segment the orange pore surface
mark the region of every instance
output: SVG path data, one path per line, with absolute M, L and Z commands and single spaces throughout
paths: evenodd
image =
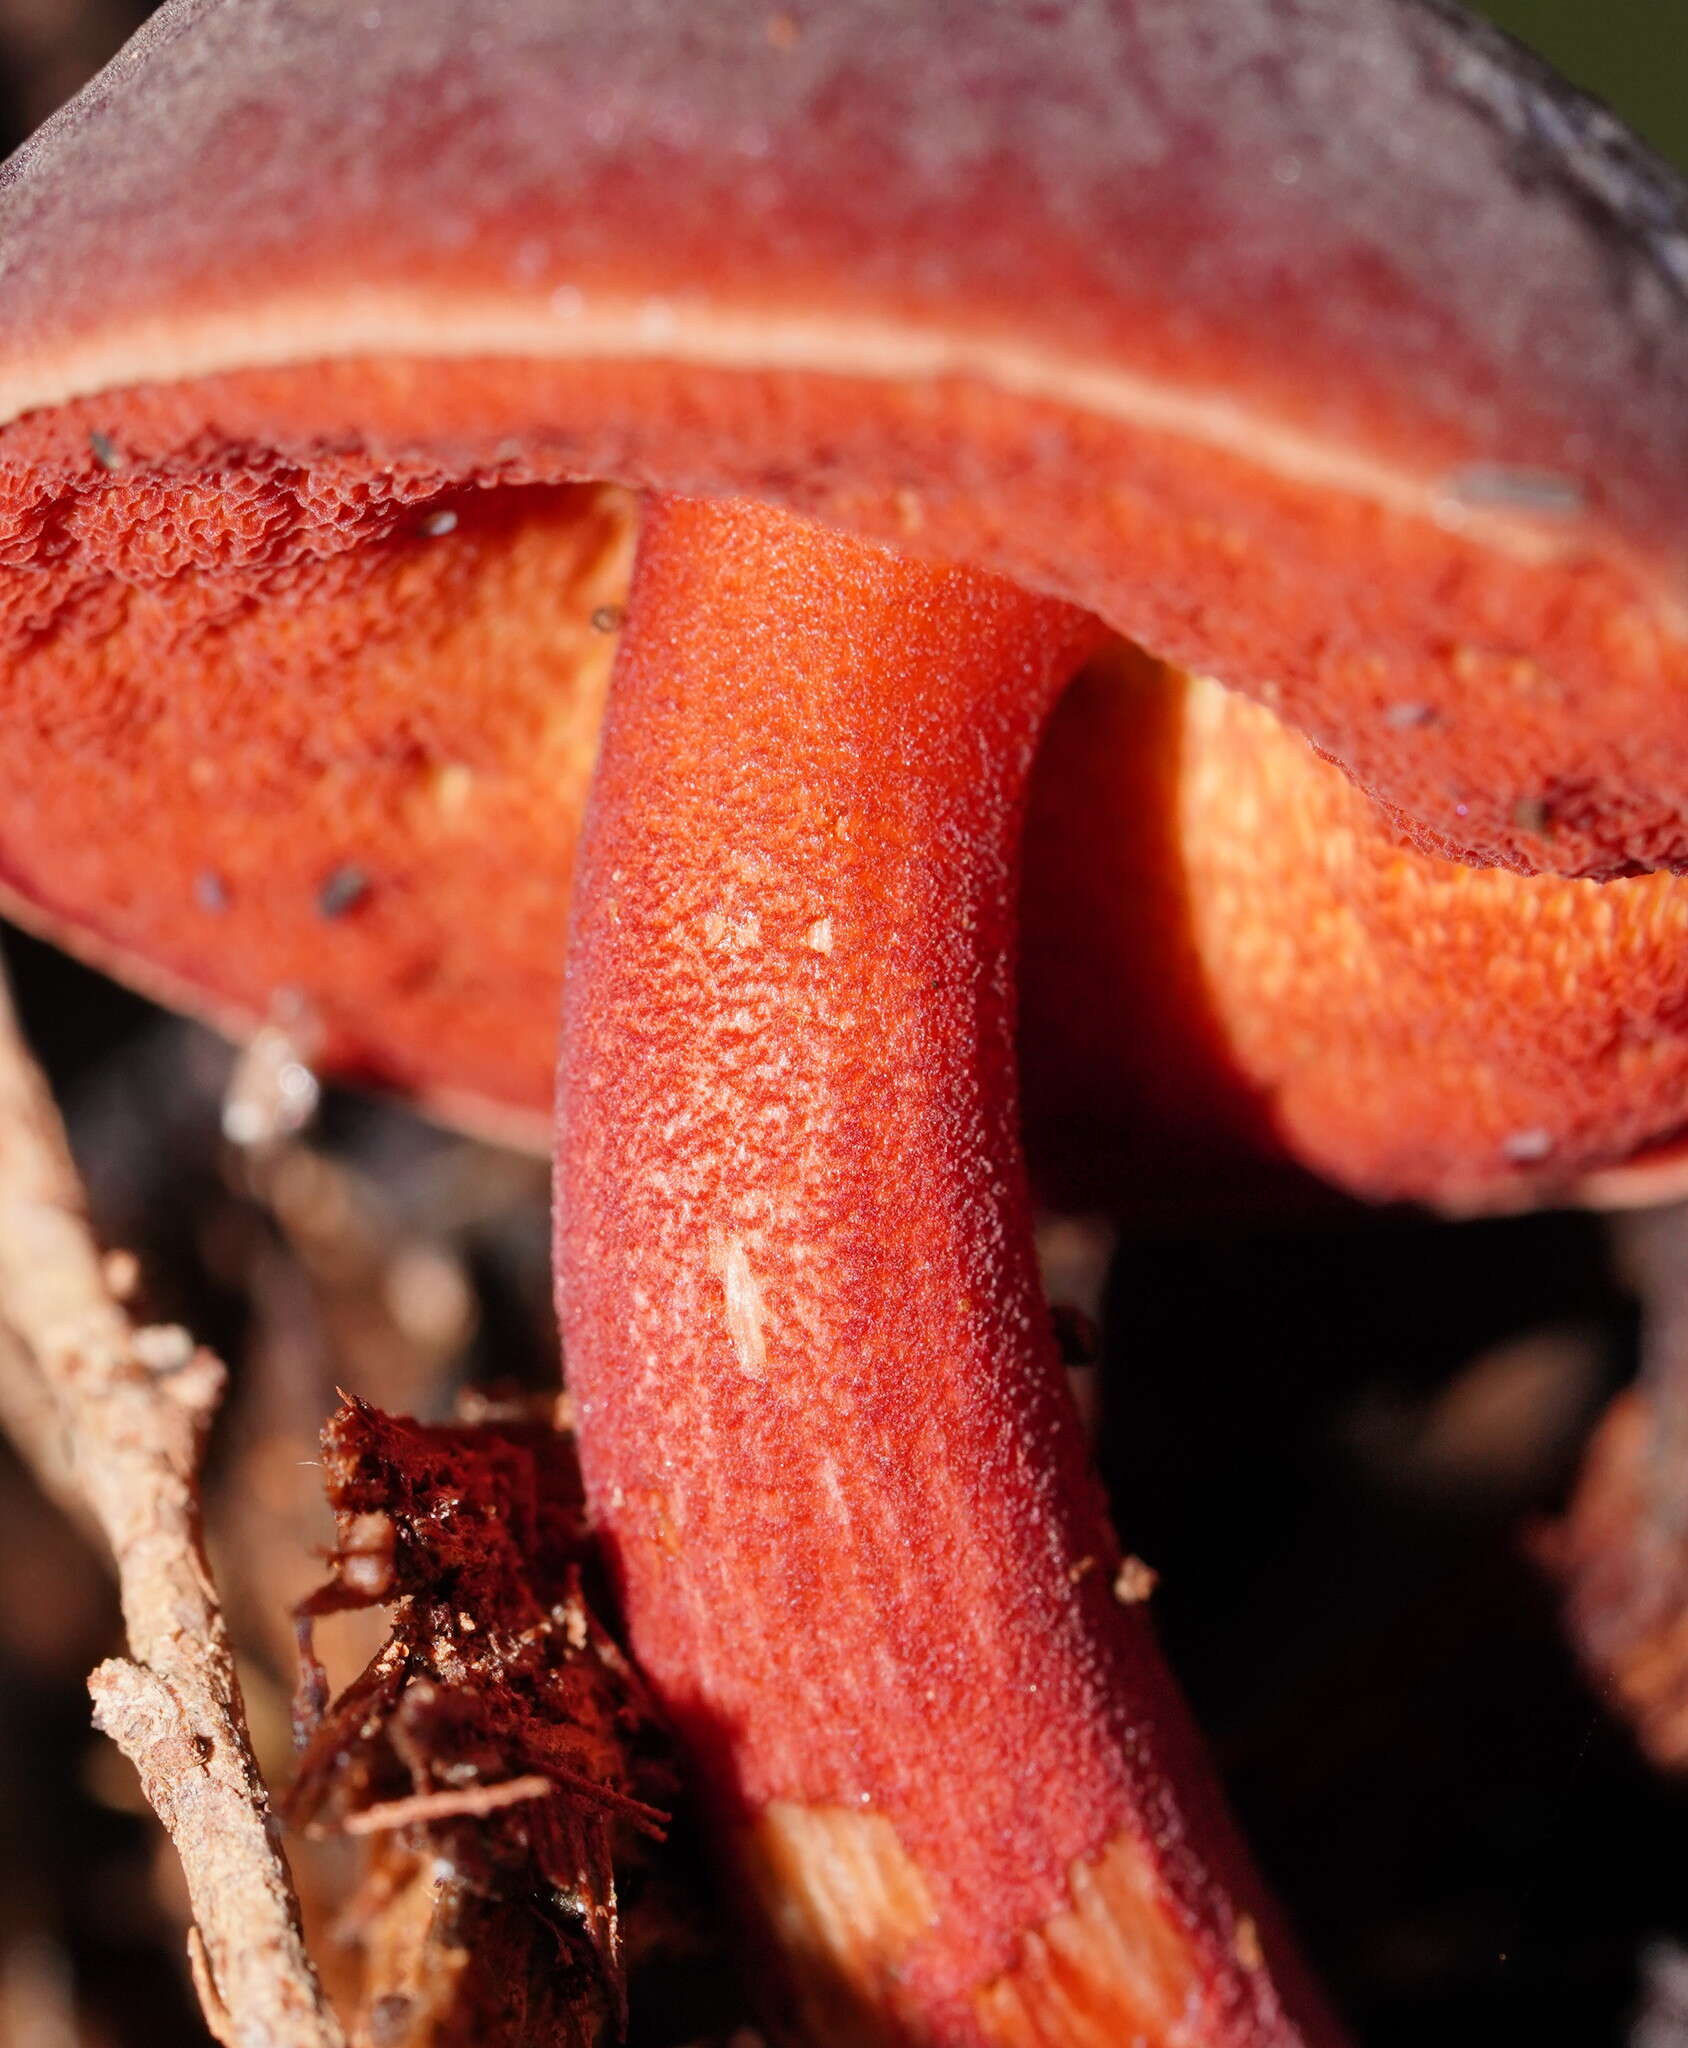
M 599 364 L 330 363 L 105 395 L 0 429 L 0 884 L 20 910 L 129 977 L 244 1029 L 294 990 L 318 1013 L 324 1063 L 543 1141 L 574 842 L 594 757 L 636 515 L 628 497 L 568 475 L 681 469 L 714 487 L 770 490 L 906 546 L 999 561 L 1227 667 L 1283 707 L 1372 728 L 1421 787 L 1445 790 L 1463 754 L 1512 752 L 1509 791 L 1537 788 L 1536 762 L 1614 752 L 1654 686 L 1633 669 L 1600 696 L 1601 648 L 1635 622 L 1604 568 L 1530 563 L 1409 512 L 1317 495 L 1211 451 L 1175 478 L 1164 442 L 955 383 L 915 390 Z M 1677 1132 L 1688 1060 L 1681 884 L 1660 875 L 1593 885 L 1471 870 L 1413 851 L 1359 790 L 1268 715 L 1144 665 L 1133 683 L 1115 669 L 1070 693 L 1049 733 L 1032 803 L 1023 1033 L 1033 1156 L 1056 1189 L 1100 1201 L 1215 1159 L 1282 1152 L 1367 1193 L 1475 1203 L 1538 1198 Z M 1446 651 L 1513 604 L 1554 642 L 1557 680 L 1527 663 L 1502 688 Z M 1084 434 L 1117 485 L 1105 499 L 1071 491 L 1071 443 Z M 1517 832 L 1556 845 L 1556 823 L 1516 793 Z M 1399 573 L 1356 581 L 1348 551 L 1362 542 Z M 804 450 L 830 440 L 849 461 L 804 480 Z
M 1597 1169 L 1678 1140 L 1688 1119 L 1688 880 L 1662 874 L 1597 883 L 1471 867 L 1418 852 L 1342 773 L 1261 707 L 1121 649 L 1079 678 L 1055 713 L 1033 786 L 1022 909 L 1022 1073 L 1033 1155 L 1064 1200 L 1111 1202 L 1133 1187 L 1212 1200 L 1230 1185 L 1259 1200 L 1258 1162 L 1286 1157 L 1363 1196 L 1429 1199 L 1450 1208 L 1507 1206 L 1574 1190 Z M 1627 1198 L 1616 1176 L 1603 1198 Z
M 472 1102 L 484 1118 L 545 1109 L 553 1061 L 569 861 L 596 747 L 632 533 L 628 503 L 614 491 L 509 483 L 495 492 L 458 484 L 435 468 L 319 458 L 308 467 L 263 460 L 185 480 L 116 472 L 81 490 L 0 494 L 0 659 L 5 671 L 0 880 L 24 908 L 99 961 L 243 1028 L 293 993 L 305 996 L 330 1067 L 425 1095 Z

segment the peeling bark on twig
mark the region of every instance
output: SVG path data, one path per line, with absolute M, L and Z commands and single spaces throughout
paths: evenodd
M 0 1432 L 16 1449 L 44 1497 L 86 1535 L 96 1533 L 92 1513 L 78 1485 L 71 1450 L 55 1399 L 24 1345 L 0 1323 Z
M 0 984 L 0 1317 L 57 1405 L 79 1489 L 109 1542 L 117 1566 L 130 1658 L 104 1663 L 90 1680 L 97 1723 L 129 1757 L 181 1856 L 196 1924 L 189 1950 L 208 2023 L 225 2048 L 342 2048 L 343 2039 L 303 1946 L 291 1878 L 274 1836 L 268 1797 L 251 1748 L 233 1657 L 201 1541 L 198 1480 L 202 1446 L 225 1380 L 222 1365 L 177 1328 L 136 1328 L 117 1299 L 85 1216 L 81 1189 L 54 1105 L 15 1024 L 9 998 Z

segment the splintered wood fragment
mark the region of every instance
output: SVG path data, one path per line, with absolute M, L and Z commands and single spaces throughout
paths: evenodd
M 349 1395 L 323 1432 L 323 1471 L 338 1530 L 329 1580 L 300 1606 L 302 1756 L 286 1807 L 308 1834 L 343 1833 L 368 1842 L 364 1880 L 340 1925 L 361 1950 L 365 1970 L 353 2032 L 403 2048 L 492 2041 L 582 2048 L 625 2030 L 627 2009 L 619 1882 L 649 1873 L 644 1843 L 664 1840 L 675 1784 L 671 1753 L 640 1681 L 586 1604 L 591 1537 L 572 1441 L 552 1427 L 552 1403 L 484 1406 L 477 1419 L 434 1425 L 387 1413 Z M 374 1605 L 389 1609 L 392 1634 L 363 1673 L 330 1705 L 310 1640 L 316 1617 Z
M 203 1548 L 198 1483 L 202 1447 L 225 1380 L 221 1363 L 177 1330 L 137 1328 L 112 1292 L 111 1277 L 86 1219 L 83 1194 L 50 1093 L 18 1031 L 9 994 L 0 978 L 0 1313 L 15 1348 L 53 1398 L 76 1484 L 112 1548 L 131 1657 L 102 1664 L 90 1680 L 97 1724 L 128 1756 L 180 1855 L 196 1925 L 191 1958 L 207 2021 L 224 2048 L 344 2048 L 303 1943 L 291 1878 L 273 1835 L 268 1795 L 254 1758 L 230 1644 Z
M 528 1774 L 490 1785 L 473 1785 L 390 1800 L 347 1814 L 339 1824 L 341 1831 L 350 1835 L 372 1834 L 444 1819 L 477 1817 L 513 1805 L 550 1797 L 555 1788 L 550 1778 L 537 1774 Z

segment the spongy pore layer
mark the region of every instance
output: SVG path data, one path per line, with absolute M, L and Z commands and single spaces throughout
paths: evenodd
M 1212 500 L 1230 535 L 1186 505 L 1192 467 L 1142 480 L 1165 443 L 953 379 L 922 389 L 833 378 L 490 360 L 338 363 L 250 372 L 81 400 L 0 430 L 0 641 L 7 672 L 0 879 L 17 904 L 119 970 L 244 1028 L 290 991 L 308 997 L 326 1063 L 537 1134 L 548 1102 L 569 882 L 632 550 L 635 508 L 623 490 L 569 481 L 593 473 L 777 493 L 908 548 L 1012 561 L 1022 580 L 1081 585 L 1112 619 L 1141 618 L 1212 667 L 1253 675 L 1271 714 L 1153 677 L 1093 676 L 1060 718 L 1034 802 L 1025 1045 L 1034 1148 L 1056 1164 L 1089 1155 L 1088 1196 L 1182 1160 L 1279 1148 L 1369 1193 L 1484 1203 L 1557 1187 L 1675 1132 L 1687 1069 L 1681 887 L 1667 874 L 1600 883 L 1471 871 L 1412 846 L 1395 822 L 1280 724 L 1292 672 L 1331 712 L 1391 738 L 1499 748 L 1505 718 L 1515 830 L 1551 846 L 1572 829 L 1548 813 L 1542 761 L 1612 744 L 1564 719 L 1565 685 L 1516 654 L 1498 690 L 1475 655 L 1446 653 L 1459 608 L 1545 610 L 1594 671 L 1600 643 L 1643 615 L 1615 602 L 1612 566 L 1527 560 L 1471 533 L 1358 499 L 1313 495 L 1224 454 L 1237 488 Z M 1401 574 L 1376 588 L 1356 580 L 1342 555 L 1358 522 Z M 1110 492 L 1073 492 L 1066 468 L 1077 436 L 1098 438 Z M 1601 833 L 1640 815 L 1630 796 L 1596 812 Z M 1259 677 L 1259 649 L 1275 634 L 1281 670 Z M 833 452 L 819 471 L 795 467 L 818 444 Z
M 240 1029 L 304 997 L 324 1062 L 337 1070 L 538 1127 L 548 1102 L 572 844 L 589 781 L 630 549 L 630 507 L 614 490 L 533 483 L 511 466 L 453 477 L 439 467 L 315 453 L 304 463 L 225 449 L 216 466 L 186 475 L 127 468 L 68 480 L 39 465 L 0 476 L 0 661 L 5 667 L 6 792 L 0 879 L 21 905 L 97 958 Z

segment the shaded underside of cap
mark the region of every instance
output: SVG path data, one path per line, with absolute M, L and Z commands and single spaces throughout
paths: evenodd
M 1447 862 L 1405 846 L 1360 791 L 1264 710 L 1206 680 L 1172 676 L 1118 655 L 1093 665 L 1058 708 L 1034 779 L 1022 918 L 1023 1073 L 1027 1119 L 1039 1165 L 1064 1205 L 1109 1205 L 1127 1199 L 1254 1212 L 1296 1200 L 1270 1163 L 1293 1159 L 1339 1186 L 1376 1199 L 1426 1198 L 1455 1213 L 1568 1198 L 1606 1204 L 1666 1199 L 1682 1190 L 1688 1119 L 1688 881 L 1662 873 L 1600 884 Z
M 119 971 L 241 1028 L 305 994 L 327 1064 L 536 1140 L 545 1130 L 572 864 L 631 554 L 636 507 L 620 488 L 567 483 L 575 460 L 522 421 L 660 417 L 672 452 L 688 430 L 672 371 L 597 372 L 583 409 L 579 367 L 493 360 L 271 370 L 79 402 L 9 429 L 34 438 L 3 533 L 19 571 L 0 581 L 0 637 L 7 659 L 0 880 L 33 916 Z M 1120 1186 L 1227 1175 L 1248 1152 L 1289 1155 L 1360 1191 L 1479 1205 L 1540 1197 L 1676 1131 L 1688 1072 L 1688 884 L 1662 873 L 1598 884 L 1467 868 L 1412 849 L 1368 799 L 1267 711 L 1135 661 L 1092 675 L 1063 711 L 1036 786 L 1026 929 L 1027 1081 L 1034 1149 L 1056 1185 L 1104 1200 Z M 973 518 L 992 445 L 990 393 L 909 388 L 867 410 L 853 382 L 791 379 L 755 394 L 743 435 L 858 436 L 848 517 L 863 527 Z M 896 480 L 914 432 L 925 434 L 922 491 Z M 996 458 L 1012 473 L 1025 420 L 1015 407 Z M 942 464 L 961 448 L 970 489 L 942 488 Z M 1404 645 L 1423 619 L 1423 582 L 1399 623 Z M 692 429 L 705 451 L 719 402 Z

